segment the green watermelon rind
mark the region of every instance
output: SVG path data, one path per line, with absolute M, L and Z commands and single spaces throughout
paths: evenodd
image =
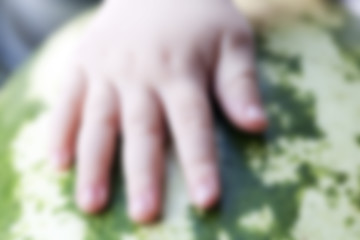
M 217 139 L 220 150 L 223 196 L 218 208 L 206 213 L 201 213 L 188 206 L 180 211 L 185 212 L 168 221 L 166 212 L 165 220 L 152 226 L 136 226 L 127 219 L 121 181 L 117 177 L 114 201 L 107 212 L 99 216 L 86 216 L 76 209 L 72 196 L 73 173 L 61 177 L 51 176 L 46 167 L 46 158 L 31 169 L 22 169 L 27 176 L 36 175 L 38 181 L 46 181 L 59 188 L 64 201 L 56 208 L 50 203 L 42 201 L 37 189 L 24 187 L 24 176 L 19 174 L 19 149 L 28 143 L 25 138 L 29 135 L 36 139 L 42 117 L 48 106 L 47 98 L 49 94 L 41 95 L 41 84 L 50 84 L 40 77 L 35 72 L 45 72 L 54 60 L 48 58 L 60 51 L 56 45 L 61 44 L 64 36 L 81 30 L 87 21 L 88 15 L 66 28 L 54 37 L 37 55 L 34 59 L 15 75 L 0 94 L 0 163 L 1 175 L 0 192 L 5 197 L 0 202 L 0 239 L 23 239 L 46 240 L 46 226 L 39 226 L 22 216 L 26 202 L 39 205 L 38 214 L 32 221 L 37 221 L 44 213 L 55 219 L 60 215 L 71 224 L 80 223 L 84 228 L 80 239 L 91 240 L 135 239 L 139 240 L 166 239 L 273 240 L 336 240 L 340 239 L 357 240 L 360 235 L 360 164 L 356 159 L 360 154 L 359 143 L 360 125 L 360 108 L 359 104 L 360 74 L 356 62 L 360 55 L 346 47 L 338 35 L 344 27 L 345 22 L 327 24 L 324 20 L 308 19 L 285 23 L 263 30 L 260 34 L 258 65 L 260 83 L 271 121 L 269 131 L 261 136 L 252 136 L 236 131 L 221 116 L 217 117 Z M 179 192 L 185 194 L 177 181 L 167 197 Z M 52 237 L 61 236 L 67 226 L 65 222 Z M 25 191 L 34 194 L 34 198 L 21 199 Z M 29 148 L 40 149 L 39 143 L 29 142 Z M 75 41 L 79 34 L 75 34 L 69 41 Z M 166 211 L 174 211 L 175 204 Z M 171 175 L 170 182 L 175 178 Z

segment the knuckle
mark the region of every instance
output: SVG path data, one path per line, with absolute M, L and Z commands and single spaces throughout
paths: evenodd
M 254 69 L 248 68 L 244 68 L 246 69 L 240 69 L 232 74 L 222 81 L 223 88 L 230 91 L 235 88 L 246 88 L 246 86 L 254 82 L 254 81 L 256 77 L 256 73 Z
M 112 129 L 116 127 L 117 125 L 117 116 L 116 112 L 112 111 L 109 111 L 109 109 L 104 109 L 103 105 L 102 107 L 101 105 L 96 111 L 89 116 L 86 117 L 86 121 L 87 121 L 89 125 L 101 126 Z
M 138 112 L 134 113 L 128 117 L 125 131 L 127 131 L 132 135 L 137 136 L 141 135 L 142 136 L 157 136 L 161 133 L 162 129 L 162 126 L 161 121 L 154 116 L 152 116 L 145 111 L 143 112 Z
M 206 128 L 210 126 L 209 122 L 206 117 L 200 117 L 199 114 L 200 114 L 198 109 L 188 108 L 184 108 L 184 110 L 181 114 L 179 120 L 180 121 L 190 130 L 191 130 L 202 128 Z
M 130 127 L 129 125 L 129 132 L 135 136 L 142 136 L 155 137 L 159 136 L 162 129 L 161 128 L 159 124 L 149 123 L 145 121 L 140 121 L 136 123 L 132 123 Z
M 220 83 L 218 83 L 218 90 L 223 97 L 231 98 L 232 97 L 243 97 L 247 95 L 251 92 L 253 92 L 254 88 L 256 88 L 255 73 L 255 72 L 251 70 L 247 70 L 249 71 L 240 72 L 231 77 L 223 80 L 225 81 L 220 81 Z
M 244 48 L 244 47 L 248 48 L 248 46 L 252 46 L 253 44 L 253 36 L 251 31 L 252 30 L 243 28 L 244 29 L 240 29 L 232 38 L 231 44 L 232 44 L 234 48 Z
M 88 99 L 87 104 L 85 110 L 85 118 L 88 123 L 92 125 L 100 125 L 112 128 L 116 127 L 118 118 L 117 115 L 117 109 L 115 100 L 110 97 L 108 93 L 100 91 L 92 92 L 93 96 Z

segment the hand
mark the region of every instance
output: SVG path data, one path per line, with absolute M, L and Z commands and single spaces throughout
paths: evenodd
M 205 209 L 215 204 L 220 196 L 220 189 L 216 150 L 214 142 L 214 131 L 209 98 L 210 90 L 214 92 L 224 112 L 232 123 L 239 128 L 251 132 L 258 132 L 266 127 L 266 119 L 260 100 L 256 84 L 251 29 L 229 0 L 135 0 L 129 1 L 109 0 L 103 4 L 88 29 L 75 55 L 65 89 L 61 94 L 61 101 L 55 110 L 51 148 L 54 164 L 60 169 L 67 169 L 71 166 L 74 155 L 77 159 L 77 203 L 85 212 L 96 213 L 106 206 L 110 193 L 109 185 L 117 134 L 121 132 L 123 139 L 123 160 L 129 209 L 129 214 L 134 221 L 146 223 L 155 219 L 159 214 L 162 202 L 162 188 L 164 177 L 164 153 L 166 122 L 174 139 L 192 201 L 197 207 Z

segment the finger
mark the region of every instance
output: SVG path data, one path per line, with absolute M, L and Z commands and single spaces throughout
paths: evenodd
M 217 75 L 215 83 L 215 91 L 219 101 L 225 113 L 232 122 L 232 123 L 238 127 L 251 132 L 258 132 L 264 130 L 267 124 L 267 121 L 264 109 L 261 103 L 255 73 L 255 66 L 253 58 L 253 54 L 252 43 L 250 35 L 242 34 L 244 35 L 236 36 L 225 36 L 222 41 L 221 52 L 217 71 Z
M 213 125 L 211 117 L 211 111 L 206 93 L 206 88 L 200 85 L 195 83 L 199 80 L 190 78 L 176 80 L 160 90 L 163 102 L 165 106 L 172 133 L 175 140 L 181 163 L 190 192 L 191 197 L 195 205 L 200 208 L 206 208 L 210 207 L 216 203 L 219 197 L 220 193 L 217 158 L 214 141 Z
M 59 101 L 51 114 L 51 130 L 50 147 L 51 161 L 57 170 L 64 170 L 70 167 L 74 153 L 75 144 L 77 132 L 81 117 L 81 112 L 84 95 L 85 85 L 85 81 L 75 67 L 70 73 L 68 79 L 65 80 L 67 84 L 59 96 Z
M 135 222 L 144 223 L 152 221 L 159 215 L 161 207 L 161 195 L 164 166 L 163 160 L 164 136 L 163 124 L 161 111 L 157 100 L 153 93 L 148 89 L 141 87 L 133 86 L 129 86 L 121 89 L 123 117 L 124 157 L 124 166 L 129 206 L 129 215 Z
M 92 81 L 90 85 L 85 105 L 83 121 L 78 144 L 77 155 L 77 203 L 82 210 L 89 213 L 94 213 L 104 209 L 109 197 L 110 172 L 114 151 L 118 126 L 117 122 L 117 112 L 116 95 L 111 85 L 100 81 Z

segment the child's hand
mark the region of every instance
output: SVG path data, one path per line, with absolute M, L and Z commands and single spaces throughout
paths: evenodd
M 134 0 L 128 1 L 110 0 L 105 2 L 87 32 L 71 66 L 70 84 L 65 92 L 61 93 L 62 102 L 56 110 L 52 148 L 54 154 L 53 161 L 60 170 L 70 168 L 74 154 L 77 158 L 77 201 L 80 208 L 87 212 L 97 212 L 105 206 L 109 198 L 109 185 L 117 134 L 121 133 L 124 141 L 123 150 L 124 166 L 130 217 L 137 222 L 147 222 L 153 220 L 160 212 L 162 201 L 162 189 L 164 178 L 164 152 L 166 123 L 168 123 L 178 151 L 192 201 L 199 208 L 209 208 L 218 200 L 220 193 L 219 177 L 214 139 L 214 130 L 209 95 L 213 90 L 225 113 L 234 125 L 241 129 L 252 132 L 262 131 L 266 125 L 266 118 L 260 102 L 256 83 L 252 49 L 253 45 L 250 27 L 229 0 Z

